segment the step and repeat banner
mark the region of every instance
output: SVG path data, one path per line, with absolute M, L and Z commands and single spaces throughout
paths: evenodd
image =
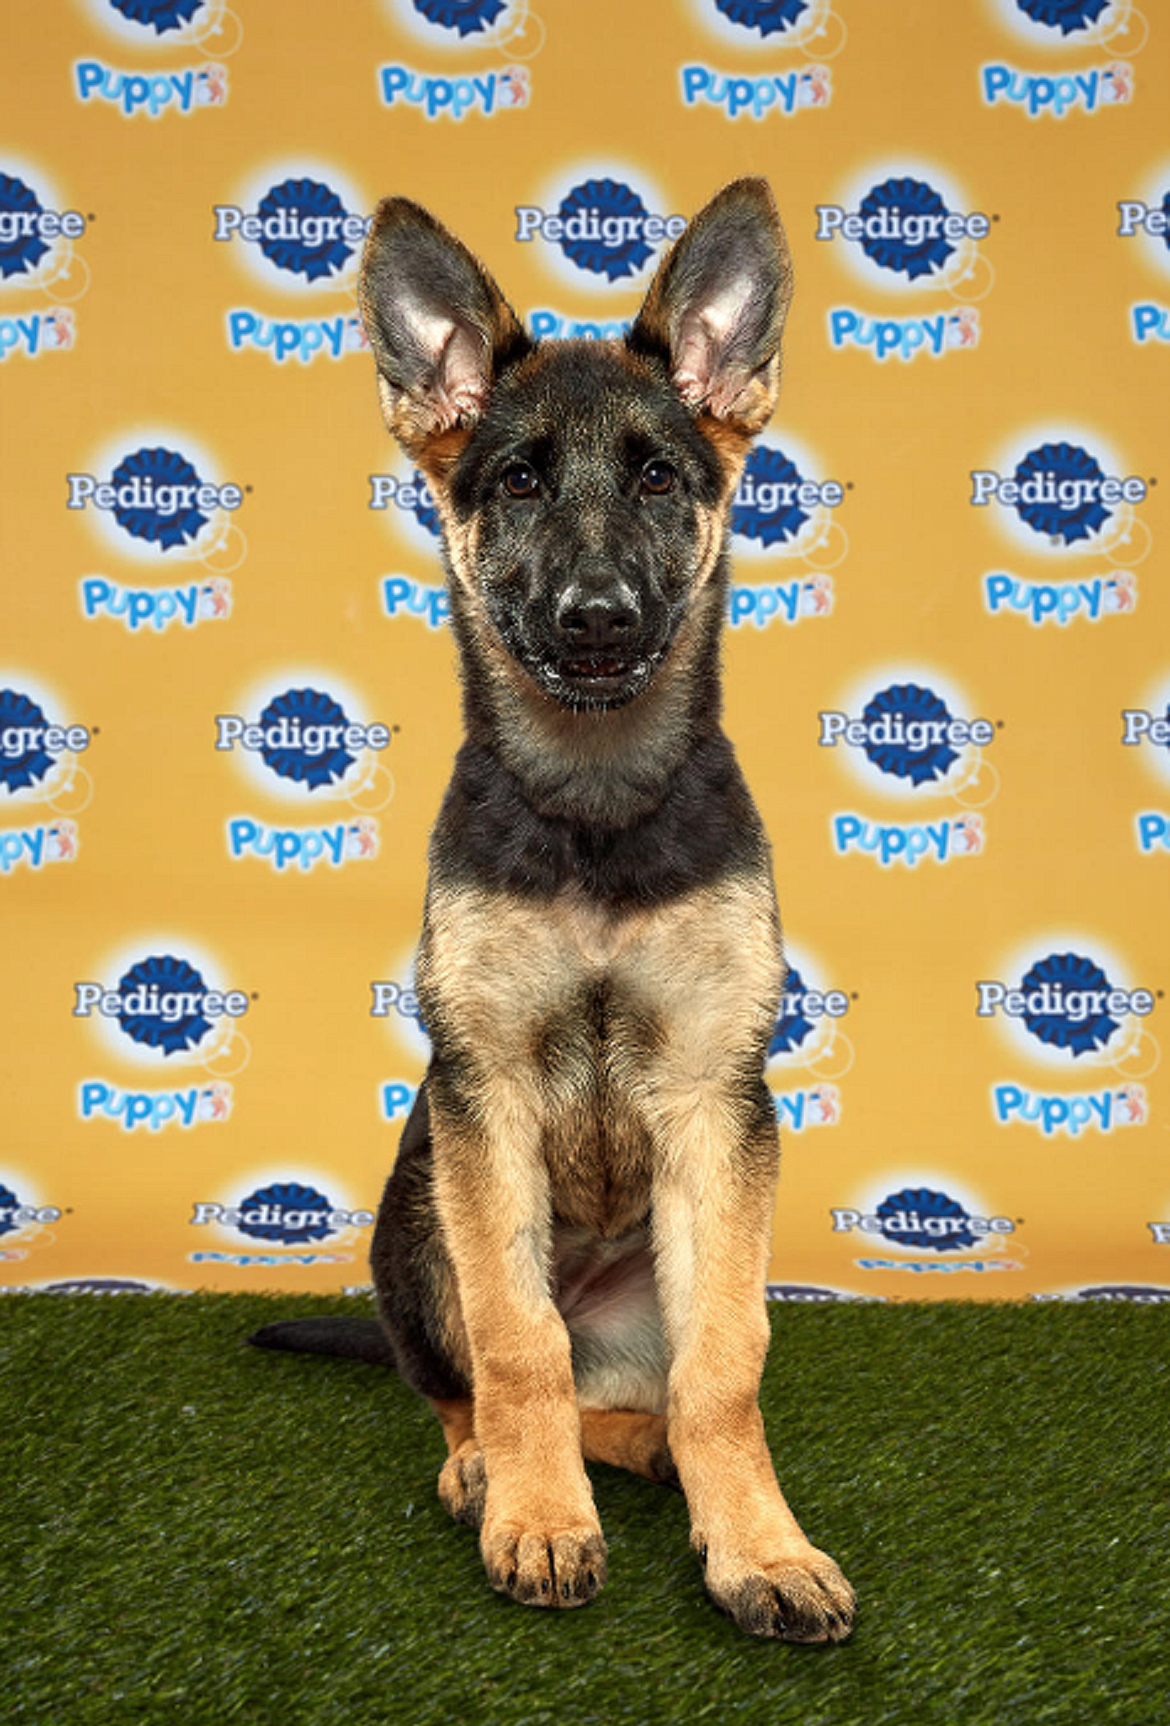
M 785 1146 L 771 1270 L 776 1298 L 1170 1298 L 1170 575 L 1170 444 L 1170 14 L 1164 0 L 891 0 L 530 0 L 68 0 L 7 9 L 0 150 L 1 543 L 0 868 L 5 984 L 0 1004 L 0 1285 L 9 1288 L 307 1289 L 363 1286 L 373 1213 L 428 1052 L 411 984 L 428 834 L 459 737 L 459 706 L 431 496 L 383 432 L 353 285 L 376 201 L 394 191 L 429 205 L 486 260 L 530 328 L 541 337 L 621 335 L 669 238 L 722 183 L 747 172 L 768 175 L 784 217 L 797 271 L 780 412 L 753 452 L 736 501 L 726 651 L 728 725 L 771 832 L 792 970 L 768 1065 Z

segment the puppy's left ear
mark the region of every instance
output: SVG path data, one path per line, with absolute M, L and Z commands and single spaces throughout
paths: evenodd
M 792 274 L 787 245 L 769 186 L 762 178 L 745 178 L 728 185 L 693 220 L 660 265 L 627 341 L 630 350 L 656 356 L 667 364 L 676 387 L 690 408 L 707 413 L 750 437 L 764 427 L 774 410 L 779 392 L 781 334 L 791 295 Z

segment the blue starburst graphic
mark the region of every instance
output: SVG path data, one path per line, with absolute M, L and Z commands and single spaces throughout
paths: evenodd
M 866 237 L 861 240 L 862 248 L 872 261 L 884 269 L 904 273 L 911 281 L 937 273 L 954 251 L 954 247 L 939 234 L 912 245 L 906 239 L 889 237 Z M 899 211 L 902 216 L 947 216 L 949 212 L 943 198 L 929 183 L 910 177 L 889 179 L 873 187 L 860 204 L 859 211 L 863 218 L 879 215 L 883 211 Z
M 633 275 L 640 270 L 652 254 L 652 248 L 640 237 L 628 238 L 615 245 L 606 244 L 602 238 L 561 238 L 559 244 L 566 257 L 578 267 L 593 274 L 604 275 L 611 281 Z M 564 221 L 594 212 L 602 229 L 607 218 L 622 217 L 645 218 L 648 213 L 640 196 L 623 183 L 606 178 L 585 182 L 573 188 L 561 202 L 558 213 Z
M 786 1011 L 783 1006 L 777 1019 L 767 1051 L 768 1058 L 789 1053 L 804 1042 L 812 1032 L 814 1026 L 799 1007 Z M 803 998 L 805 983 L 798 969 L 792 966 L 788 972 L 785 990 L 785 997 Z
M 864 749 L 869 760 L 883 772 L 899 778 L 908 779 L 916 787 L 944 778 L 958 757 L 957 751 L 944 741 L 913 748 L 905 743 L 866 742 Z M 891 686 L 872 697 L 863 710 L 863 719 L 870 724 L 884 715 L 902 719 L 904 724 L 916 721 L 936 721 L 947 725 L 952 717 L 945 703 L 933 690 L 912 683 Z
M 260 752 L 265 763 L 278 776 L 306 786 L 310 792 L 329 786 L 344 776 L 357 757 L 338 744 L 312 753 L 303 747 L 276 747 L 265 745 Z M 349 721 L 341 705 L 328 694 L 311 688 L 289 689 L 269 703 L 260 716 L 260 726 L 269 727 L 282 718 L 300 721 L 302 726 L 317 725 L 348 726 Z
M 259 242 L 261 251 L 277 268 L 313 281 L 337 275 L 354 254 L 354 247 L 339 237 L 323 239 L 313 246 L 298 238 L 266 238 Z M 271 188 L 256 207 L 260 218 L 277 216 L 282 210 L 298 217 L 333 217 L 343 220 L 348 213 L 338 194 L 325 184 L 306 177 L 299 179 L 288 179 Z
M 1067 1010 L 1048 1013 L 1024 1012 L 1023 1021 L 1026 1029 L 1040 1041 L 1051 1047 L 1066 1050 L 1075 1058 L 1103 1047 L 1119 1029 L 1119 1021 L 1103 1011 L 1072 1018 Z M 1025 992 L 1036 990 L 1045 983 L 1052 985 L 1061 997 L 1075 991 L 1093 990 L 1109 992 L 1113 987 L 1101 967 L 1086 956 L 1066 951 L 1062 954 L 1052 954 L 1032 966 L 1022 980 L 1021 989 Z
M 183 30 L 204 7 L 207 0 L 108 0 L 113 8 L 129 22 L 153 29 L 157 35 Z
M 882 1235 L 894 1244 L 945 1252 L 968 1248 L 976 1244 L 977 1237 L 965 1227 L 969 1214 L 958 1202 L 944 1193 L 923 1187 L 916 1189 L 903 1189 L 887 1197 L 877 1208 L 875 1214 L 882 1219 Z M 924 1225 L 928 1219 L 946 1218 L 951 1226 L 944 1232 L 932 1232 L 925 1227 L 900 1229 L 895 1226 L 900 1219 L 909 1220 L 909 1213 L 915 1213 Z
M 162 1012 L 139 1012 L 125 1009 L 117 1015 L 121 1030 L 137 1044 L 162 1051 L 165 1058 L 198 1044 L 211 1028 L 211 1022 L 198 1010 L 190 1011 L 177 1018 L 164 1018 Z M 157 988 L 161 1004 L 162 996 L 184 994 L 201 1000 L 207 990 L 203 977 L 189 962 L 170 954 L 150 956 L 134 964 L 121 978 L 116 992 L 125 998 L 140 989 Z
M 166 513 L 153 506 L 117 504 L 113 511 L 115 520 L 131 536 L 155 545 L 165 552 L 194 540 L 210 518 L 193 505 L 180 506 Z M 125 457 L 112 473 L 112 483 L 116 486 L 125 484 L 137 477 L 151 481 L 156 488 L 165 485 L 184 485 L 198 487 L 202 482 L 193 464 L 177 452 L 158 445 L 154 448 L 142 448 Z
M 1032 20 L 1046 27 L 1058 29 L 1065 36 L 1090 28 L 1108 8 L 1112 0 L 1017 0 L 1018 9 Z
M 241 1221 L 236 1225 L 242 1233 L 258 1239 L 289 1244 L 319 1241 L 334 1232 L 328 1225 L 327 1218 L 334 1208 L 330 1200 L 318 1191 L 295 1182 L 274 1182 L 249 1195 L 238 1208 L 242 1213 L 253 1207 L 268 1206 L 280 1212 L 302 1213 L 302 1219 L 296 1227 L 290 1227 L 284 1221 L 256 1222 Z
M 794 503 L 776 505 L 768 510 L 761 500 L 761 488 L 771 485 L 800 486 L 803 478 L 792 461 L 781 450 L 758 444 L 748 457 L 732 511 L 731 524 L 733 533 L 768 546 L 792 540 L 810 518 L 807 512 Z M 738 501 L 747 488 L 744 481 L 749 482 L 756 501 L 750 504 Z
M 15 1231 L 17 1226 L 13 1218 L 13 1213 L 20 1207 L 20 1201 L 15 1193 L 4 1184 L 0 1182 L 0 1236 Z
M 715 0 L 717 10 L 735 24 L 758 31 L 763 38 L 786 33 L 808 8 L 808 0 Z
M 440 536 L 440 524 L 437 510 L 424 475 L 416 468 L 413 473 L 412 482 L 415 488 L 416 501 L 412 513 L 419 524 L 438 540 Z
M 36 743 L 23 745 L 18 753 L 9 751 L 7 744 L 0 752 L 0 785 L 10 793 L 26 789 L 42 779 L 53 764 L 52 756 Z M 43 709 L 27 695 L 11 688 L 1 688 L 0 693 L 0 737 L 10 730 L 47 726 L 48 721 Z
M 443 28 L 456 30 L 461 38 L 483 32 L 491 28 L 506 8 L 506 0 L 413 0 L 415 10 L 430 22 Z
M 1073 508 L 1067 508 L 1054 501 L 1019 502 L 1015 506 L 1020 519 L 1034 531 L 1048 538 L 1063 540 L 1067 544 L 1086 539 L 1101 528 L 1113 512 L 1097 499 L 1083 500 Z M 1021 483 L 1051 475 L 1057 488 L 1063 480 L 1100 480 L 1105 477 L 1097 460 L 1082 447 L 1063 441 L 1043 444 L 1025 455 L 1015 469 L 1015 479 Z
M 0 277 L 7 279 L 16 275 L 31 273 L 51 248 L 39 235 L 31 234 L 0 241 Z M 36 193 L 19 177 L 0 173 L 0 215 L 36 215 L 42 213 L 43 207 Z

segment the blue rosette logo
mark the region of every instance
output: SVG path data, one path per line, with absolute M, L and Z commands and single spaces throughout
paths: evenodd
M 948 726 L 952 718 L 945 702 L 930 688 L 909 683 L 890 686 L 876 694 L 865 707 L 862 718 L 873 732 L 863 746 L 867 758 L 884 773 L 908 781 L 915 787 L 938 782 L 945 777 L 958 759 L 958 752 L 939 737 L 937 728 Z M 911 740 L 918 734 L 907 731 L 907 725 L 934 722 L 927 738 L 934 738 L 917 747 Z M 883 718 L 900 722 L 882 729 L 875 723 Z
M 868 230 L 861 241 L 862 249 L 881 268 L 905 274 L 910 281 L 939 273 L 955 249 L 939 230 L 950 212 L 940 194 L 927 182 L 908 177 L 889 179 L 874 187 L 861 202 L 860 213 L 863 218 L 877 218 L 871 225 L 879 231 L 871 235 Z M 905 217 L 936 217 L 938 221 L 909 225 Z M 920 228 L 927 230 L 926 236 L 915 243 L 906 237 L 906 230 L 914 234 Z M 891 218 L 888 224 L 882 224 L 883 212 Z
M 152 501 L 116 503 L 113 510 L 114 519 L 131 536 L 165 551 L 190 544 L 207 524 L 209 517 L 191 503 L 181 504 L 168 511 L 154 501 L 156 488 L 182 486 L 197 491 L 202 484 L 194 465 L 177 451 L 161 447 L 140 449 L 130 454 L 113 471 L 110 482 L 117 487 L 125 487 L 130 495 L 138 494 Z M 134 488 L 135 480 L 148 482 L 146 487 Z
M 125 1003 L 115 1016 L 123 1032 L 137 1045 L 161 1052 L 165 1058 L 192 1049 L 211 1031 L 211 1023 L 197 1004 L 209 992 L 201 973 L 187 961 L 170 954 L 152 955 L 130 967 L 121 978 L 117 991 Z M 162 1002 L 165 996 L 177 1004 L 169 1010 Z
M 810 514 L 794 500 L 794 494 L 805 483 L 794 462 L 781 449 L 758 443 L 749 454 L 736 494 L 731 517 L 732 532 L 765 548 L 787 544 L 795 538 L 810 519 Z
M 1047 28 L 1057 30 L 1065 37 L 1091 29 L 1109 8 L 1113 0 L 1016 0 L 1018 8 L 1028 19 Z
M 440 536 L 440 523 L 436 505 L 427 485 L 425 477 L 418 468 L 414 468 L 412 482 L 416 489 L 415 501 L 411 507 L 411 513 L 420 526 L 437 541 Z
M 45 212 L 37 193 L 20 177 L 0 172 L 0 278 L 7 280 L 15 276 L 32 274 L 51 249 L 36 230 L 38 225 L 35 219 Z
M 260 201 L 256 212 L 265 225 L 258 247 L 275 267 L 314 282 L 339 275 L 355 255 L 356 247 L 346 241 L 341 232 L 349 214 L 337 193 L 325 183 L 307 177 L 287 180 L 273 186 Z
M 108 0 L 114 10 L 128 22 L 152 30 L 159 37 L 186 30 L 191 23 L 206 7 L 206 0 Z
M 1099 499 L 1099 487 L 1085 482 L 1102 482 L 1106 477 L 1097 459 L 1081 446 L 1062 441 L 1044 444 L 1028 452 L 1016 467 L 1015 477 L 1022 489 L 1028 480 L 1049 482 L 1033 486 L 1030 491 L 1041 494 L 1025 502 L 1023 492 L 1015 507 L 1021 520 L 1036 533 L 1068 545 L 1087 539 L 1101 529 L 1112 513 Z M 1073 482 L 1082 501 L 1070 508 L 1060 500 L 1059 488 L 1063 482 Z
M 310 749 L 306 741 L 284 744 L 264 744 L 260 751 L 261 757 L 272 772 L 312 791 L 333 785 L 344 777 L 357 758 L 338 742 L 331 742 L 318 749 Z M 275 727 L 278 720 L 292 721 L 292 734 L 303 736 L 305 727 L 337 727 L 344 731 L 350 725 L 342 706 L 327 693 L 310 688 L 288 690 L 268 704 L 260 716 L 261 727 Z
M 939 1252 L 951 1252 L 965 1250 L 976 1245 L 978 1237 L 969 1228 L 969 1214 L 960 1203 L 946 1194 L 925 1187 L 903 1189 L 886 1197 L 876 1208 L 881 1234 L 894 1245 Z
M 506 10 L 506 0 L 413 0 L 414 10 L 430 23 L 446 30 L 455 31 L 462 40 L 490 32 Z
M 240 1206 L 241 1216 L 237 1226 L 241 1232 L 255 1239 L 292 1244 L 320 1241 L 334 1232 L 329 1222 L 334 1207 L 329 1199 L 316 1189 L 293 1182 L 274 1182 L 249 1195 Z M 259 1212 L 267 1220 L 255 1220 L 249 1213 Z
M 4 1183 L 0 1181 L 0 1236 L 16 1232 L 18 1227 L 14 1217 L 20 1206 L 20 1202 L 16 1194 Z
M 797 967 L 789 966 L 785 992 L 766 1055 L 769 1060 L 778 1055 L 789 1054 L 802 1045 L 813 1033 L 814 1024 L 804 1011 L 805 982 Z
M 1054 1049 L 1066 1050 L 1075 1058 L 1102 1049 L 1120 1028 L 1120 1021 L 1095 1004 L 1081 1007 L 1086 998 L 1093 1004 L 1093 995 L 1112 995 L 1113 987 L 1101 966 L 1085 955 L 1069 952 L 1051 955 L 1031 966 L 1020 984 L 1030 1005 L 1023 1013 L 1023 1023 L 1032 1036 Z
M 2 688 L 0 695 L 0 787 L 9 794 L 28 789 L 40 783 L 54 764 L 53 758 L 38 740 L 49 726 L 46 714 L 37 701 L 14 688 Z
M 810 11 L 808 0 L 715 0 L 716 9 L 733 24 L 758 32 L 762 38 L 784 35 Z
M 649 213 L 641 197 L 626 184 L 608 178 L 587 181 L 571 189 L 560 204 L 558 214 L 566 224 L 577 218 L 581 237 L 564 237 L 559 242 L 564 255 L 579 268 L 596 275 L 605 275 L 610 282 L 638 274 L 652 255 L 652 248 L 638 235 L 641 225 Z M 627 237 L 615 244 L 607 239 L 604 224 L 615 219 Z

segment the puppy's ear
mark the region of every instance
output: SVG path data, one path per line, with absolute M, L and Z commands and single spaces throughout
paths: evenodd
M 468 250 L 424 209 L 405 199 L 395 198 L 381 202 L 366 243 L 358 285 L 358 298 L 364 327 L 378 366 L 380 396 L 388 427 L 415 459 L 421 459 L 434 440 L 452 431 L 469 431 L 481 415 L 493 381 L 501 369 L 527 352 L 533 345 L 493 280 Z
M 778 399 L 781 333 L 791 294 L 792 272 L 785 238 L 769 187 L 763 179 L 747 178 L 731 183 L 696 216 L 661 263 L 627 341 L 632 351 L 655 355 L 666 363 L 680 395 L 697 412 L 704 412 L 750 436 L 759 431 L 771 416 Z

